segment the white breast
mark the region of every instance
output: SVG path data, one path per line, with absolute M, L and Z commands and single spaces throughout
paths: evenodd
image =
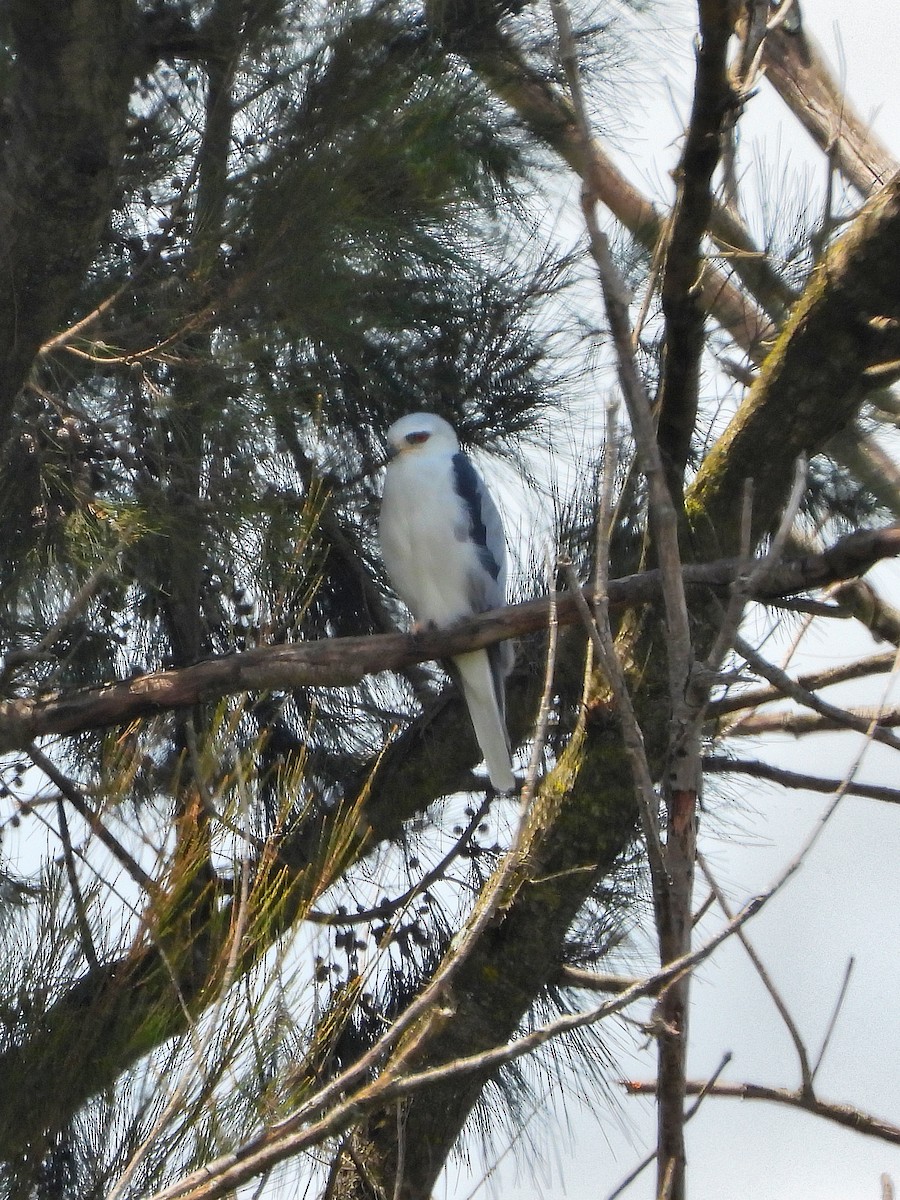
M 394 586 L 419 623 L 432 622 L 439 626 L 449 625 L 473 612 L 469 580 L 472 572 L 481 570 L 474 547 L 469 539 L 467 512 L 453 485 L 452 456 L 443 453 L 439 455 L 422 454 L 402 456 L 390 464 L 386 475 L 379 530 L 384 562 Z

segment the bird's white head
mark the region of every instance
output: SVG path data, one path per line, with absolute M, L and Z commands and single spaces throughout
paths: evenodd
M 444 419 L 433 413 L 422 412 L 407 415 L 394 422 L 387 431 L 386 438 L 389 458 L 425 450 L 455 453 L 459 450 L 459 443 L 453 427 Z

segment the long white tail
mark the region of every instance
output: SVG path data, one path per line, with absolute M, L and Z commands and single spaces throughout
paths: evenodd
M 481 650 L 458 656 L 454 660 L 477 740 L 483 754 L 492 785 L 498 792 L 509 792 L 517 786 L 512 767 L 508 736 L 487 651 Z

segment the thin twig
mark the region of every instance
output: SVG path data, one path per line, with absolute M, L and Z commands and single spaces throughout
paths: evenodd
M 94 947 L 83 894 L 78 880 L 69 828 L 62 793 L 56 796 L 57 813 L 60 839 L 62 844 L 64 861 L 76 917 L 82 949 L 86 961 L 91 968 L 96 968 L 100 965 Z
M 720 1083 L 710 1087 L 706 1082 L 689 1080 L 686 1085 L 687 1095 L 697 1095 L 705 1088 L 707 1094 L 715 1097 L 769 1101 L 795 1108 L 826 1119 L 857 1132 L 879 1139 L 894 1145 L 900 1145 L 900 1126 L 852 1106 L 827 1101 L 805 1095 L 801 1089 L 795 1090 L 749 1083 L 727 1084 Z M 656 1091 L 655 1082 L 634 1082 L 627 1084 L 629 1093 L 637 1095 L 653 1095 Z
M 614 516 L 614 489 L 616 469 L 618 462 L 618 403 L 610 400 L 606 407 L 603 472 L 595 541 L 594 594 L 594 609 L 599 623 L 608 623 L 608 614 L 603 621 L 597 614 L 597 605 L 602 603 L 608 609 L 608 589 L 611 554 L 610 547 Z
M 772 685 L 782 690 L 785 695 L 822 716 L 834 721 L 847 728 L 870 735 L 874 739 L 895 749 L 900 749 L 900 738 L 875 722 L 874 724 L 856 716 L 850 711 L 824 700 L 795 681 L 784 671 L 770 663 L 742 638 L 738 636 L 735 640 L 735 648 L 755 672 L 767 679 Z
M 554 677 L 558 644 L 558 612 L 554 570 L 549 570 L 548 644 L 545 659 L 545 672 L 534 737 L 521 796 L 521 808 L 526 812 L 532 804 L 536 793 L 538 775 L 547 739 L 552 708 Z
M 741 556 L 748 559 L 747 575 L 737 577 L 732 587 L 728 606 L 713 646 L 699 674 L 701 686 L 696 698 L 697 710 L 695 720 L 699 723 L 705 716 L 709 703 L 709 694 L 720 666 L 727 653 L 735 644 L 744 610 L 749 597 L 760 587 L 769 573 L 779 564 L 801 506 L 806 489 L 807 459 L 803 454 L 796 461 L 792 487 L 778 527 L 766 554 L 756 561 L 749 558 L 752 534 L 752 480 L 746 480 L 741 515 Z
M 810 691 L 815 691 L 844 682 L 892 671 L 896 657 L 896 651 L 892 650 L 863 658 L 848 664 L 844 664 L 821 671 L 798 675 L 797 684 Z M 708 715 L 716 717 L 744 709 L 753 710 L 764 704 L 783 699 L 784 694 L 781 688 L 771 687 L 765 688 L 759 687 L 726 696 L 711 702 L 708 707 Z
M 620 994 L 640 982 L 638 977 L 599 972 L 563 965 L 552 982 L 557 986 L 574 988 L 614 995 Z
M 739 929 L 737 936 L 753 964 L 761 981 L 768 992 L 783 1022 L 794 1045 L 799 1062 L 803 1092 L 812 1096 L 814 1075 L 805 1043 L 792 1017 L 787 1005 L 779 992 L 761 959 L 744 931 Z M 718 885 L 704 856 L 698 850 L 697 859 L 702 871 L 708 882 L 724 915 L 730 919 L 732 915 L 730 905 Z
M 592 616 L 571 563 L 562 559 L 560 563 L 566 578 L 570 592 L 574 596 L 584 624 L 615 699 L 622 728 L 623 741 L 630 767 L 654 885 L 654 892 L 664 893 L 667 874 L 659 827 L 658 798 L 644 745 L 643 734 L 636 716 L 623 672 L 617 658 L 608 625 L 603 629 Z
M 726 730 L 728 737 L 757 737 L 763 734 L 782 732 L 798 737 L 820 732 L 853 730 L 866 731 L 873 722 L 878 729 L 885 730 L 900 725 L 900 707 L 853 706 L 840 710 L 840 714 L 832 717 L 811 712 L 778 711 L 771 714 L 762 713 L 748 716 Z
M 86 802 L 77 787 L 56 767 L 54 763 L 32 743 L 24 749 L 35 765 L 46 775 L 87 824 L 95 835 L 106 847 L 135 882 L 152 895 L 156 889 L 155 883 L 134 858 L 106 827 Z
M 726 1052 L 716 1069 L 707 1081 L 706 1087 L 699 1093 L 695 1101 L 685 1112 L 684 1120 L 686 1125 L 699 1109 L 703 1101 L 717 1081 L 722 1072 L 731 1061 L 733 1056 L 731 1052 Z M 607 1197 L 606 1200 L 615 1200 L 656 1160 L 657 1154 L 655 1150 L 644 1158 Z
M 376 907 L 350 913 L 329 913 L 311 908 L 303 918 L 313 924 L 342 927 L 358 924 L 368 924 L 374 920 L 388 917 L 408 908 L 413 901 L 436 882 L 444 878 L 447 869 L 466 847 L 489 811 L 495 797 L 489 794 L 474 813 L 463 831 L 456 839 L 453 845 L 437 864 L 422 876 L 400 896 Z
M 812 1070 L 811 1077 L 813 1082 L 821 1066 L 837 1023 L 838 1018 L 846 996 L 855 961 L 851 956 L 846 966 L 841 986 L 823 1040 L 822 1045 Z
M 68 344 L 74 338 L 82 334 L 102 316 L 112 308 L 119 299 L 133 289 L 143 276 L 159 257 L 168 243 L 168 237 L 185 205 L 195 181 L 200 162 L 199 157 L 193 160 L 178 195 L 173 199 L 170 210 L 153 241 L 149 251 L 137 268 L 125 281 L 91 311 L 72 325 L 49 338 L 39 348 L 38 355 L 42 357 L 59 348 L 71 348 Z

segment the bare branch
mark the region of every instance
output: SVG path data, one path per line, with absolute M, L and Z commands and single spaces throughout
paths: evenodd
M 805 1096 L 802 1091 L 748 1083 L 738 1084 L 717 1083 L 710 1087 L 705 1081 L 687 1081 L 687 1092 L 691 1095 L 698 1095 L 705 1090 L 707 1094 L 718 1097 L 769 1101 L 802 1110 L 863 1134 L 878 1138 L 892 1144 L 900 1145 L 900 1126 L 851 1106 L 822 1100 L 816 1097 Z M 635 1095 L 655 1095 L 656 1083 L 632 1081 L 625 1084 L 628 1092 Z
M 821 48 L 813 37 L 799 23 L 789 31 L 783 24 L 778 29 L 771 29 L 764 42 L 762 61 L 767 78 L 822 151 L 832 156 L 842 175 L 866 198 L 900 170 L 900 164 L 855 111 L 845 92 L 837 83 Z
M 597 197 L 585 178 L 582 196 L 582 209 L 614 344 L 620 382 L 637 448 L 639 461 L 649 489 L 651 525 L 654 533 L 654 547 L 661 567 L 663 593 L 669 636 L 667 643 L 671 693 L 674 706 L 684 694 L 691 664 L 691 643 L 678 540 L 678 518 L 662 460 L 651 403 L 637 365 L 628 310 L 630 297 L 611 255 L 608 239 L 600 228 L 596 214 Z M 584 148 L 589 148 L 593 141 L 582 90 L 578 62 L 568 9 L 563 0 L 550 0 L 558 33 L 560 58 L 568 81 L 577 128 Z
M 851 957 L 848 961 L 842 982 L 826 1031 L 821 1047 L 812 1071 L 812 1080 L 813 1082 L 822 1064 L 836 1026 L 839 1015 L 846 997 L 852 972 L 856 961 Z
M 570 562 L 561 562 L 562 566 L 586 629 L 594 647 L 602 670 L 613 694 L 622 728 L 622 737 L 634 783 L 634 789 L 647 850 L 655 897 L 658 903 L 664 903 L 667 874 L 659 827 L 658 799 L 644 745 L 643 734 L 632 704 L 624 674 L 618 661 L 608 621 L 605 628 L 595 621 Z
M 743 718 L 728 730 L 729 737 L 753 737 L 776 732 L 784 733 L 797 737 L 817 733 L 851 729 L 860 730 L 874 724 L 883 730 L 900 726 L 900 707 L 853 706 L 840 710 L 840 715 L 834 717 L 810 713 L 795 712 L 787 710 L 769 714 L 755 714 Z
M 743 929 L 738 929 L 737 936 L 754 966 L 761 981 L 768 992 L 788 1032 L 797 1054 L 802 1082 L 801 1089 L 804 1095 L 812 1096 L 814 1073 L 805 1044 L 786 1004 L 758 954 Z M 698 852 L 698 862 L 720 908 L 726 917 L 730 919 L 733 915 L 726 898 L 722 892 L 703 855 Z
M 707 1083 L 706 1088 L 698 1094 L 695 1102 L 686 1110 L 684 1119 L 686 1125 L 699 1109 L 704 1099 L 723 1071 L 731 1061 L 732 1057 L 731 1052 L 726 1052 Z M 645 1157 L 608 1196 L 606 1200 L 616 1200 L 647 1167 L 651 1165 L 657 1156 L 655 1151 Z
M 879 719 L 873 726 L 872 722 L 858 716 L 852 711 L 830 703 L 801 686 L 784 671 L 770 663 L 756 651 L 741 637 L 735 639 L 735 648 L 756 673 L 760 674 L 787 696 L 804 706 L 812 709 L 822 717 L 834 722 L 838 728 L 842 727 L 869 734 L 876 740 L 895 749 L 900 749 L 900 739 L 883 726 Z
M 896 658 L 895 652 L 889 651 L 818 672 L 807 673 L 797 677 L 797 683 L 806 690 L 814 691 L 848 681 L 892 671 Z M 778 687 L 756 687 L 712 701 L 708 707 L 709 715 L 717 717 L 739 710 L 756 710 L 760 705 L 783 699 L 785 693 Z
M 782 768 L 761 761 L 732 759 L 725 756 L 705 755 L 702 760 L 703 770 L 717 774 L 740 774 L 769 781 L 785 787 L 803 789 L 825 794 L 836 793 L 842 785 L 842 780 L 824 778 Z M 847 787 L 848 794 L 894 803 L 900 803 L 900 790 L 883 785 L 869 784 L 853 781 Z
M 526 809 L 530 806 L 535 797 L 539 772 L 545 748 L 550 719 L 552 711 L 553 687 L 558 640 L 557 594 L 553 582 L 556 573 L 551 573 L 551 587 L 548 620 L 548 641 L 545 665 L 545 676 L 536 724 L 536 728 L 522 793 L 522 806 Z

